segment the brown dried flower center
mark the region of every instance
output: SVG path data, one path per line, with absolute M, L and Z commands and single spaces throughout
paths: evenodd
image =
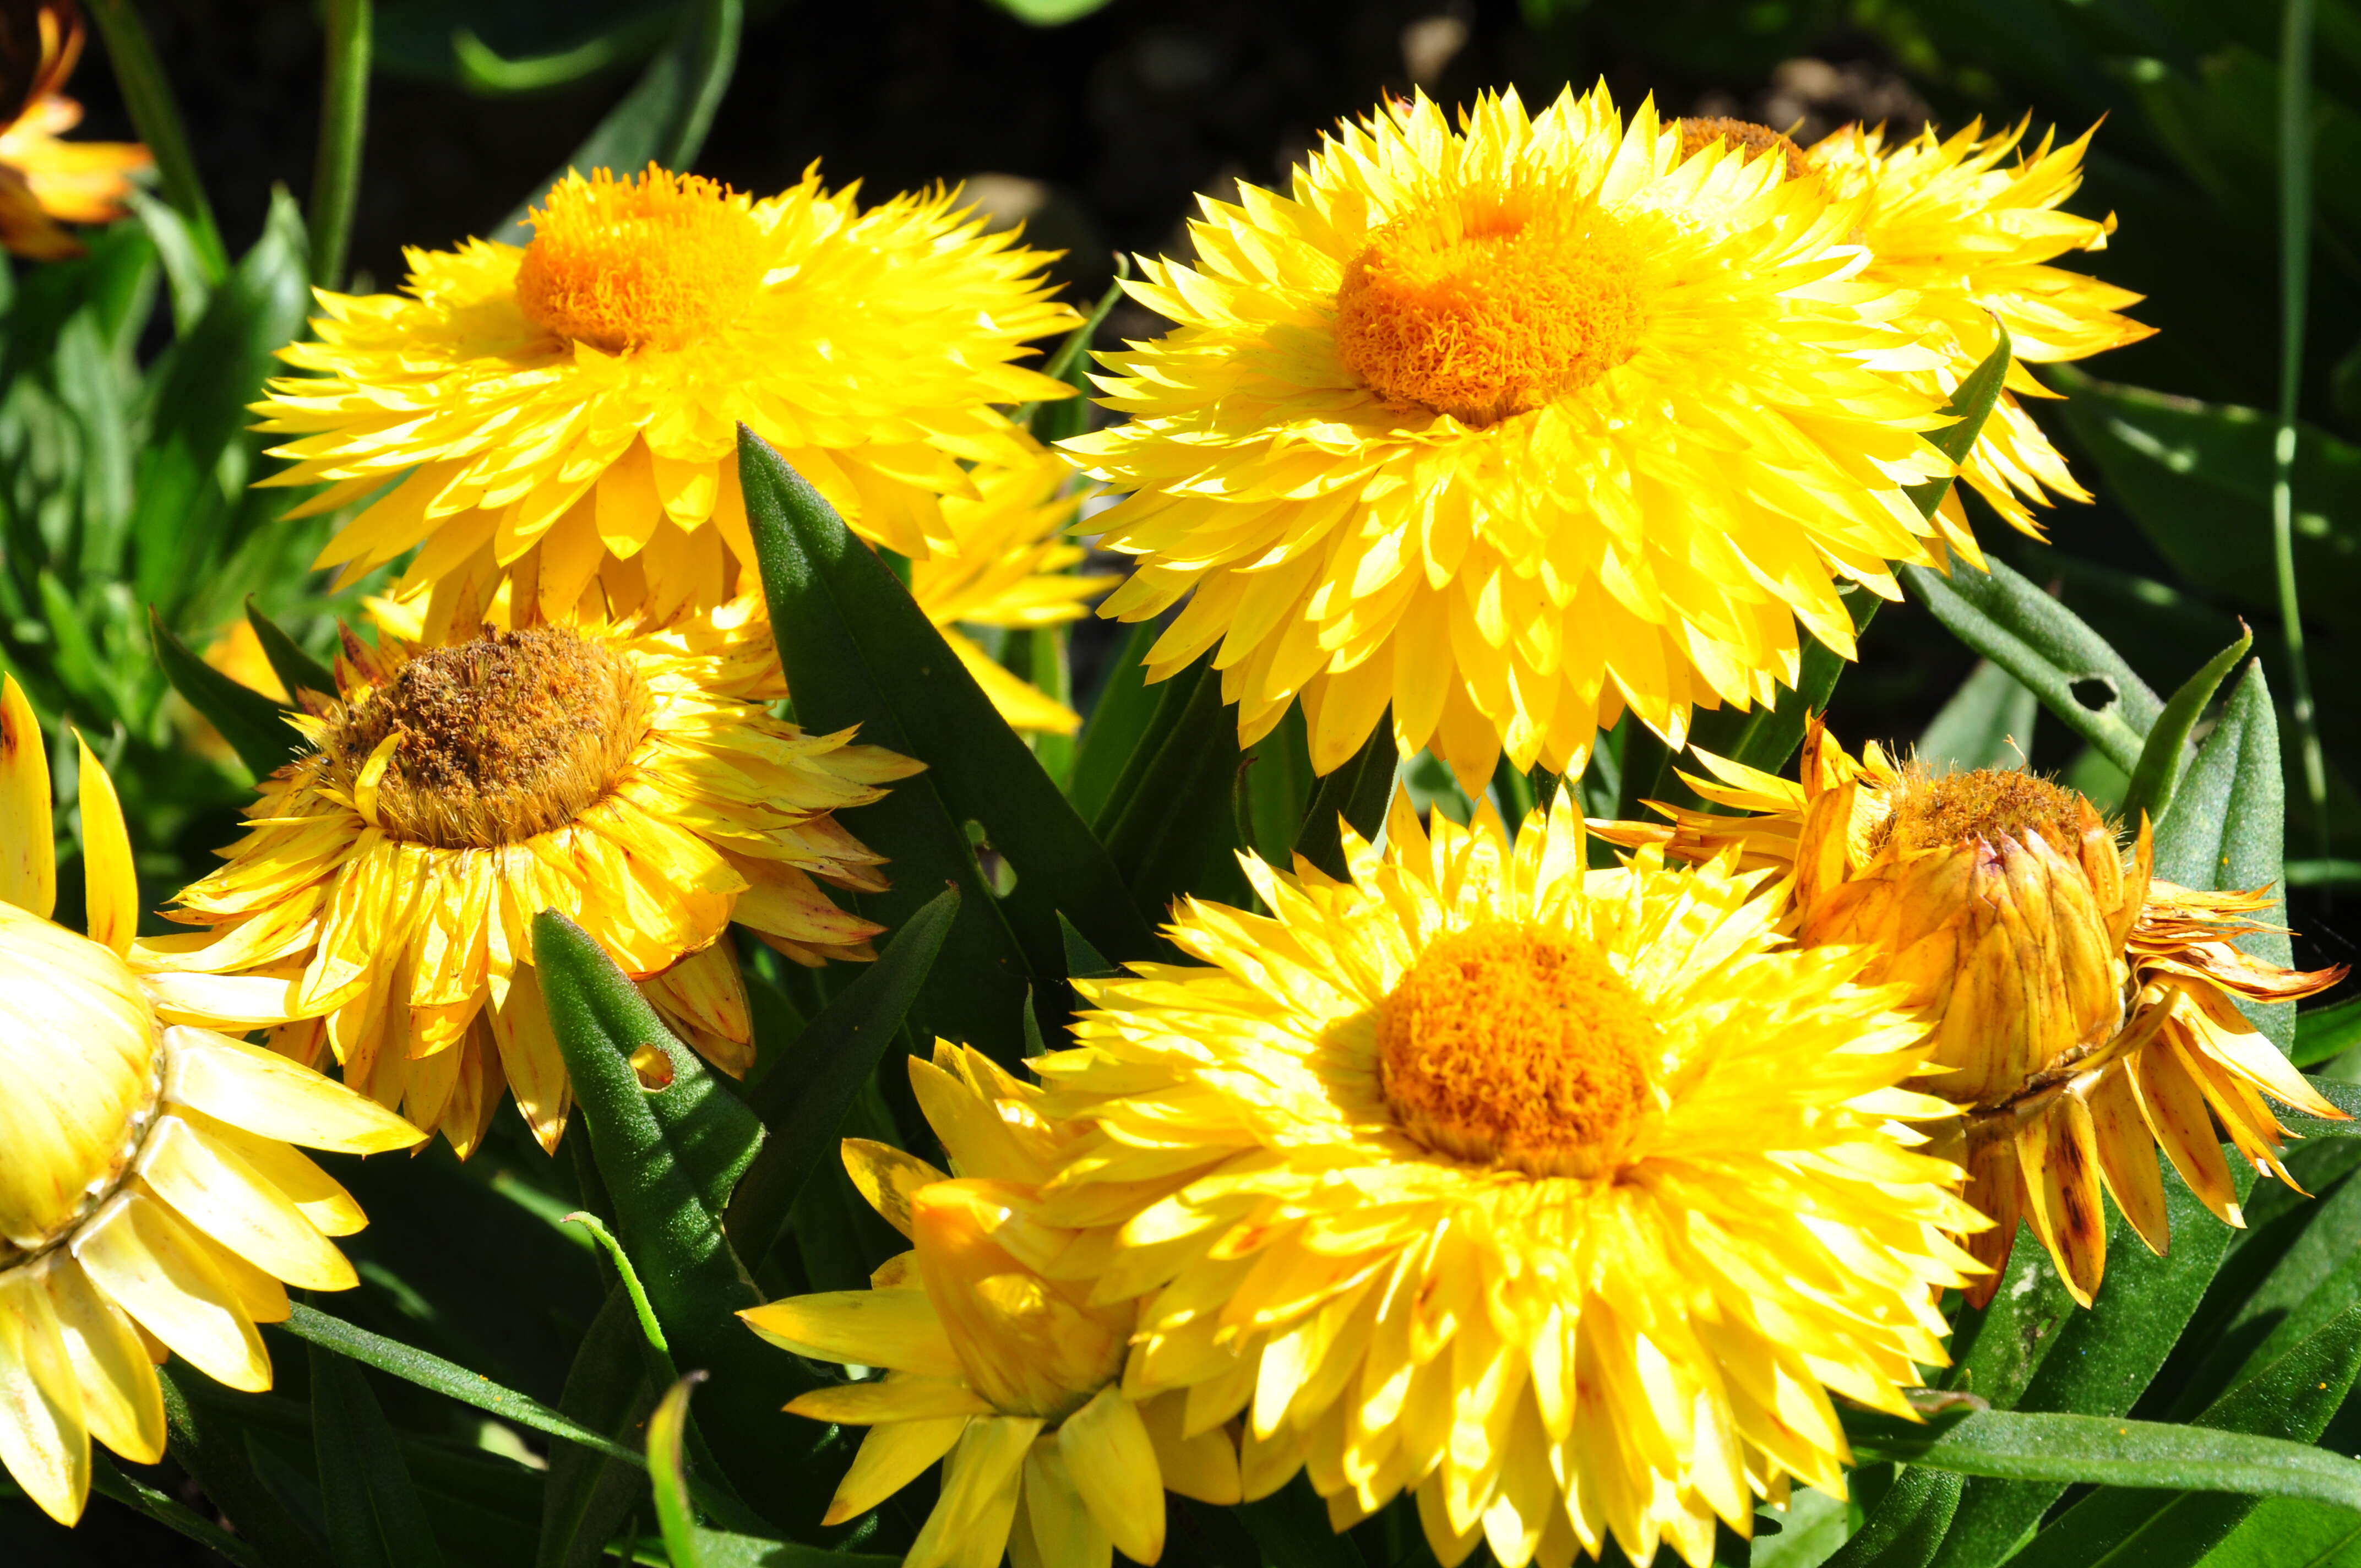
M 1784 163 L 1786 180 L 1801 178 L 1809 169 L 1801 150 L 1790 137 L 1760 124 L 1726 116 L 1684 117 L 1675 122 L 1682 137 L 1681 156 L 1683 162 L 1715 144 L 1727 142 L 1741 149 L 1746 163 L 1775 152 Z
M 1381 1003 L 1377 1026 L 1383 1095 L 1406 1131 L 1430 1147 L 1463 1159 L 1508 1165 L 1535 1175 L 1596 1175 L 1647 1101 L 1650 1062 L 1660 1049 L 1657 1026 L 1628 985 L 1593 948 L 1575 938 L 1489 920 L 1441 938 L 1427 948 Z
M 2064 853 L 2079 841 L 2080 796 L 2072 790 L 2032 773 L 2014 770 L 1981 769 L 1949 775 L 1911 777 L 1894 798 L 1893 813 L 1872 850 L 1889 846 L 1901 852 L 1953 847 L 1979 839 L 1993 843 L 2005 837 L 2021 841 L 2037 830 L 2051 848 Z
M 444 848 L 487 847 L 524 839 L 570 822 L 610 791 L 650 727 L 651 695 L 631 663 L 608 648 L 562 629 L 543 627 L 489 635 L 412 656 L 387 685 L 357 700 L 323 740 L 335 783 L 359 799 L 368 795 L 367 765 L 390 736 L 400 736 L 375 791 L 374 817 L 396 835 Z

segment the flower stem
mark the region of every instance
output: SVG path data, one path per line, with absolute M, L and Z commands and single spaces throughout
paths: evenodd
M 2280 59 L 2279 173 L 2282 324 L 2278 423 L 2273 452 L 2272 522 L 2279 604 L 2291 677 L 2292 705 L 2305 787 L 2320 855 L 2326 856 L 2329 841 L 2325 772 L 2308 666 L 2292 545 L 2293 517 L 2292 472 L 2298 450 L 2297 419 L 2301 380 L 2309 274 L 2312 140 L 2309 93 L 2316 0 L 2284 0 Z
M 316 286 L 332 290 L 341 286 L 357 200 L 365 139 L 371 45 L 372 0 L 327 0 L 324 73 L 319 137 L 309 218 L 312 280 Z
M 189 143 L 178 103 L 133 0 L 90 0 L 87 8 L 97 25 L 135 127 L 154 158 L 164 199 L 182 215 L 211 283 L 219 281 L 227 272 L 226 254 Z

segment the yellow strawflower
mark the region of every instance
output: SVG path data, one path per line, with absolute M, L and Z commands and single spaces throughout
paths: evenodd
M 1806 736 L 1798 784 L 1700 753 L 1712 779 L 1683 776 L 1705 799 L 1756 817 L 1667 808 L 1674 825 L 1601 824 L 1601 836 L 1697 861 L 1739 852 L 1742 863 L 1780 873 L 1773 903 L 1791 910 L 1799 946 L 1859 945 L 1868 979 L 1899 985 L 1933 1025 L 1935 1073 L 1922 1086 L 1961 1108 L 1956 1153 L 1969 1170 L 1968 1200 L 1995 1223 L 1966 1244 L 1994 1273 L 1973 1288 L 1971 1300 L 1989 1300 L 2023 1218 L 2030 1223 L 2076 1299 L 2088 1306 L 2103 1281 L 2106 1239 L 2103 1185 L 2151 1250 L 2164 1252 L 2169 1231 L 2156 1149 L 2160 1146 L 2194 1193 L 2228 1224 L 2244 1221 L 2213 1122 L 2260 1171 L 2290 1180 L 2279 1151 L 2285 1135 L 2265 1096 L 2314 1116 L 2345 1119 L 2239 1012 L 2235 1000 L 2290 1002 L 2327 989 L 2345 970 L 2296 971 L 2251 957 L 2231 944 L 2259 927 L 2245 917 L 2273 904 L 2269 892 L 2208 894 L 2152 879 L 2150 835 L 2143 817 L 2128 856 L 2088 799 L 2021 771 L 1982 770 L 1940 776 L 1897 764 L 1872 742 L 1856 762 L 1815 720 Z
M 338 534 L 318 560 L 354 578 L 422 544 L 397 592 L 430 592 L 422 627 L 431 641 L 467 630 L 506 583 L 515 622 L 644 612 L 657 619 L 719 605 L 752 587 L 752 554 L 734 460 L 740 422 L 776 447 L 866 538 L 917 558 L 945 539 L 937 498 L 972 493 L 960 460 L 1020 462 L 1025 450 L 1015 426 L 986 404 L 1066 395 L 1071 389 L 1014 364 L 1030 341 L 1076 323 L 1038 269 L 1046 258 L 982 228 L 949 192 L 904 195 L 861 213 L 851 189 L 829 193 L 813 170 L 798 186 L 763 201 L 652 167 L 635 179 L 568 175 L 535 214 L 529 247 L 471 240 L 454 252 L 412 251 L 405 294 L 355 297 L 323 292 L 315 340 L 289 345 L 281 357 L 313 375 L 281 378 L 256 409 L 292 465 L 264 483 L 330 486 L 291 515 L 335 510 L 401 480 Z
M 1671 871 L 1653 850 L 1615 870 L 1585 871 L 1584 828 L 1563 795 L 1510 840 L 1488 807 L 1466 829 L 1437 816 L 1431 837 L 1399 796 L 1380 850 L 1347 834 L 1348 882 L 1246 861 L 1267 916 L 1191 900 L 1170 933 L 1197 965 L 1134 965 L 1136 978 L 1086 982 L 1075 1047 L 1038 1061 L 1052 1117 L 1096 1122 L 1043 1191 L 1045 1221 L 1083 1229 L 1050 1271 L 1093 1284 L 1092 1301 L 1140 1299 L 1126 1390 L 1138 1398 L 1183 1389 L 1186 1434 L 1241 1420 L 1244 1496 L 1268 1495 L 1301 1465 L 1343 1530 L 1412 1489 L 1430 1545 L 1449 1568 L 1486 1542 L 1504 1568 L 1563 1564 L 1613 1540 L 1637 1563 L 1665 1544 L 1698 1568 L 1710 1561 L 1717 1519 L 1746 1534 L 1758 1499 L 1784 1502 L 1790 1476 L 1840 1497 L 1849 1451 L 1828 1391 L 1891 1411 L 1944 1351 L 1935 1296 L 1976 1268 L 1945 1235 L 1982 1223 L 1955 1195 L 1960 1175 L 1895 1118 L 1945 1116 L 1950 1107 L 1902 1087 L 1924 1067 L 1924 1027 L 1893 1008 L 1895 992 L 1857 986 L 1858 955 L 1788 948 L 1758 884 L 1723 862 Z
M 1911 298 L 1863 273 L 1872 258 L 1855 242 L 1869 208 L 1723 141 L 1695 150 L 1646 104 L 1626 123 L 1603 88 L 1530 115 L 1514 93 L 1481 97 L 1455 126 L 1422 95 L 1342 126 L 1300 166 L 1287 195 L 1249 186 L 1191 225 L 1195 264 L 1145 260 L 1133 296 L 1179 324 L 1163 338 L 1107 357 L 1106 402 L 1132 420 L 1066 444 L 1130 499 L 1105 514 L 1105 545 L 1142 558 L 1103 613 L 1145 620 L 1191 596 L 1151 653 L 1158 679 L 1213 647 L 1246 740 L 1261 737 L 1300 696 L 1318 771 L 1339 766 L 1388 712 L 1400 748 L 1431 747 L 1470 782 L 1488 777 L 1502 747 L 1514 765 L 1578 770 L 1598 729 L 1627 709 L 1677 744 L 1695 707 L 1768 702 L 1798 671 L 1797 625 L 1850 657 L 1854 636 L 1836 585 L 1848 578 L 1894 597 L 1890 562 L 1939 563 L 1938 534 L 1902 489 L 1951 472 L 1922 433 L 1946 424 L 1941 395 L 1901 378 L 1944 363 L 1894 323 Z
M 2029 366 L 2075 360 L 2150 336 L 2154 330 L 2119 313 L 2142 296 L 2048 263 L 2068 252 L 2103 250 L 2114 219 L 2090 220 L 2057 209 L 2081 184 L 2081 165 L 2092 131 L 2061 147 L 2049 135 L 2009 164 L 2028 126 L 1984 137 L 1980 121 L 1945 139 L 1927 127 L 1916 137 L 1889 144 L 1882 129 L 1843 128 L 1808 149 L 1802 160 L 1835 197 L 1866 202 L 1861 239 L 1874 258 L 1864 278 L 1908 291 L 1916 301 L 1900 323 L 1944 358 L 1939 369 L 1909 373 L 1905 378 L 1947 396 L 1997 345 L 1996 326 L 2008 332 L 2013 357 L 2004 389 L 1960 473 L 1998 513 L 2024 532 L 2040 533 L 2026 503 L 2047 504 L 2047 490 L 2087 502 L 2091 498 L 2017 399 L 2057 397 L 2037 380 Z M 1961 554 L 1981 564 L 1955 496 L 1946 508 Z
M 912 596 L 1003 717 L 1015 728 L 1070 736 L 1081 726 L 1076 712 L 1008 671 L 959 630 L 960 623 L 1022 630 L 1053 627 L 1082 617 L 1086 603 L 1117 581 L 1113 576 L 1078 576 L 1070 569 L 1088 554 L 1083 547 L 1065 540 L 1063 531 L 1075 520 L 1084 496 L 1075 488 L 1072 466 L 1056 452 L 1038 448 L 1028 461 L 1015 466 L 975 469 L 975 497 L 945 497 L 941 509 L 948 545 L 910 565 Z
M 287 1288 L 349 1289 L 357 1278 L 330 1238 L 360 1230 L 366 1219 L 347 1192 L 291 1145 L 365 1154 L 412 1146 L 421 1136 L 399 1118 L 337 1085 L 215 1029 L 269 1011 L 283 983 L 160 970 L 134 936 L 140 911 L 128 838 L 110 781 L 86 745 L 81 747 L 80 794 L 90 937 L 51 923 L 55 887 L 49 780 L 40 729 L 13 676 L 0 685 L 0 1074 L 9 1088 L 0 1099 L 0 1464 L 41 1510 L 67 1526 L 77 1521 L 90 1490 L 92 1438 L 135 1464 L 157 1464 L 165 1449 L 164 1408 L 154 1367 L 173 1354 L 220 1382 L 248 1391 L 270 1387 L 271 1365 L 255 1324 L 289 1317 Z
M 172 916 L 207 929 L 161 943 L 182 970 L 271 976 L 282 1006 L 273 1046 L 306 1064 L 332 1052 L 346 1080 L 470 1153 L 508 1088 L 544 1147 L 555 1147 L 571 1092 L 533 969 L 530 922 L 538 910 L 558 908 L 597 938 L 679 1035 L 726 1072 L 742 1073 L 752 1058 L 748 1003 L 727 927 L 733 918 L 797 963 L 866 957 L 877 926 L 838 908 L 814 883 L 880 890 L 879 861 L 830 813 L 871 801 L 921 765 L 840 734 L 810 737 L 744 696 L 773 668 L 767 629 L 751 602 L 657 629 L 592 622 L 496 632 L 431 649 L 389 638 L 373 649 L 348 633 L 335 671 L 341 700 L 298 720 L 313 749 L 262 784 L 245 837 L 225 852 L 227 863 L 181 893 Z
M 135 174 L 153 164 L 147 148 L 138 144 L 67 141 L 62 137 L 82 119 L 82 106 L 60 91 L 78 61 L 85 35 L 78 8 L 71 0 L 41 0 L 28 18 L 16 6 L 15 21 L 30 23 L 35 38 L 10 41 L 38 49 L 31 72 L 0 107 L 6 119 L 0 126 L 0 247 L 34 259 L 61 259 L 82 255 L 84 247 L 61 224 L 106 224 L 125 216 Z
M 905 1568 L 996 1568 L 1005 1549 L 1016 1568 L 1106 1568 L 1113 1549 L 1137 1563 L 1155 1563 L 1165 1541 L 1164 1490 L 1223 1505 L 1240 1500 L 1236 1448 L 1218 1431 L 1182 1436 L 1180 1397 L 1136 1406 L 1119 1385 L 1136 1312 L 1130 1301 L 1093 1302 L 1087 1288 L 1040 1272 L 1072 1236 L 1040 1217 L 1037 1187 L 1060 1168 L 1061 1149 L 1084 1129 L 1060 1126 L 1038 1113 L 1040 1091 L 1011 1078 L 976 1050 L 938 1042 L 933 1063 L 910 1059 L 913 1088 L 957 1176 L 886 1146 L 848 1139 L 845 1164 L 873 1205 L 914 1245 L 876 1271 L 872 1288 L 786 1299 L 740 1314 L 763 1337 L 805 1356 L 884 1369 L 884 1376 L 805 1394 L 787 1408 L 798 1415 L 871 1428 L 823 1522 L 837 1524 L 873 1508 L 939 1459 L 946 1461 L 939 1497 L 905 1562 Z

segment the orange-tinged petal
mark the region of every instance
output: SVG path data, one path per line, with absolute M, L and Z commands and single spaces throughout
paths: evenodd
M 27 698 L 13 675 L 0 676 L 0 900 L 39 916 L 49 917 L 55 905 L 54 827 L 48 761 L 43 734 Z

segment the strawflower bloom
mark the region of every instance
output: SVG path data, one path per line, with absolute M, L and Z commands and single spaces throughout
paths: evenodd
M 1080 715 L 991 659 L 959 626 L 967 625 L 1030 630 L 1058 626 L 1082 617 L 1086 602 L 1115 584 L 1115 576 L 1073 573 L 1088 552 L 1064 537 L 1084 498 L 1064 456 L 1041 449 L 1027 463 L 1012 467 L 978 468 L 973 472 L 974 498 L 945 497 L 940 509 L 949 544 L 910 565 L 910 587 L 915 599 L 1003 717 L 1015 728 L 1070 736 L 1080 728 Z
M 207 929 L 161 942 L 182 970 L 272 976 L 285 1002 L 273 1047 L 305 1064 L 332 1053 L 346 1081 L 470 1153 L 508 1088 L 543 1146 L 555 1148 L 570 1106 L 570 1087 L 533 969 L 530 921 L 540 909 L 558 908 L 599 941 L 678 1034 L 723 1070 L 741 1074 L 752 1058 L 748 1002 L 727 927 L 733 919 L 798 963 L 868 956 L 876 926 L 838 908 L 814 883 L 880 890 L 879 861 L 830 813 L 872 801 L 921 765 L 840 734 L 810 737 L 740 694 L 761 681 L 770 642 L 757 609 L 742 602 L 657 630 L 594 622 L 493 633 L 432 649 L 387 639 L 374 649 L 347 632 L 336 669 L 338 698 L 297 720 L 313 749 L 262 784 L 245 837 L 225 852 L 227 863 L 181 893 L 172 916 Z
M 2023 532 L 2040 533 L 2027 503 L 2046 506 L 2048 491 L 2085 502 L 2091 499 L 2018 400 L 2055 398 L 2029 367 L 2076 360 L 2147 337 L 2154 330 L 2120 313 L 2142 296 L 2049 263 L 2070 251 L 2103 250 L 2114 219 L 2091 220 L 2058 210 L 2077 189 L 2092 131 L 2060 147 L 2049 134 L 2013 161 L 2027 125 L 1985 137 L 1980 121 L 1946 139 L 1927 127 L 1916 137 L 1889 142 L 1883 130 L 1847 126 L 1810 148 L 1803 162 L 1834 197 L 1866 202 L 1861 240 L 1874 258 L 1864 279 L 1909 291 L 1916 302 L 1898 323 L 1942 356 L 1942 367 L 1905 378 L 1947 396 L 1997 345 L 1996 326 L 2008 332 L 2012 358 L 2004 388 L 1960 473 L 1995 510 Z M 1955 496 L 1946 505 L 1955 544 L 1969 560 L 1981 563 Z
M 135 174 L 152 166 L 149 151 L 139 144 L 66 141 L 63 137 L 82 121 L 82 107 L 60 91 L 78 62 L 84 38 L 83 24 L 73 0 L 46 0 L 35 6 L 11 5 L 6 19 L 11 50 L 30 49 L 34 60 L 27 79 L 0 88 L 0 247 L 36 260 L 69 259 L 85 249 L 62 224 L 108 224 L 125 215 Z M 14 37 L 18 27 L 30 28 L 31 38 Z
M 1899 1413 L 1920 1365 L 1945 1361 L 1936 1296 L 1976 1267 L 1945 1234 L 1981 1223 L 1955 1193 L 1960 1174 L 1896 1118 L 1944 1116 L 1950 1108 L 1904 1087 L 1924 1065 L 1924 1027 L 1893 1007 L 1895 992 L 1855 985 L 1859 955 L 1788 948 L 1758 885 L 1723 862 L 1669 870 L 1653 850 L 1615 870 L 1586 871 L 1583 826 L 1564 796 L 1510 839 L 1489 807 L 1465 829 L 1438 816 L 1431 837 L 1399 796 L 1380 850 L 1348 835 L 1349 882 L 1245 862 L 1268 916 L 1191 900 L 1170 933 L 1197 965 L 1136 964 L 1134 978 L 1086 982 L 1074 1047 L 1039 1060 L 1050 1115 L 1098 1124 L 1043 1191 L 1045 1219 L 1085 1229 L 1053 1271 L 1093 1283 L 1093 1301 L 1141 1298 L 1126 1387 L 1137 1397 L 1185 1389 L 1184 1433 L 1243 1419 L 1243 1494 L 1266 1496 L 1302 1465 L 1343 1530 L 1412 1488 L 1430 1545 L 1449 1568 L 1486 1542 L 1505 1568 L 1565 1564 L 1613 1539 L 1634 1563 L 1666 1544 L 1697 1568 L 1710 1561 L 1717 1519 L 1748 1533 L 1758 1497 L 1784 1503 L 1791 1476 L 1840 1497 L 1849 1451 L 1828 1391 Z
M 128 838 L 110 781 L 85 744 L 79 752 L 89 938 L 50 921 L 56 891 L 49 782 L 40 727 L 12 676 L 0 691 L 0 1071 L 9 1089 L 0 1099 L 0 1468 L 49 1517 L 71 1526 L 88 1497 L 93 1438 L 134 1464 L 156 1464 L 165 1452 L 164 1407 L 154 1367 L 172 1354 L 236 1389 L 269 1388 L 271 1365 L 256 1325 L 289 1317 L 287 1288 L 351 1288 L 357 1276 L 330 1238 L 360 1230 L 366 1218 L 348 1193 L 291 1145 L 365 1154 L 414 1146 L 421 1136 L 401 1119 L 339 1086 L 214 1029 L 285 991 L 270 981 L 159 971 L 134 936 L 140 911 Z
M 471 240 L 454 252 L 412 251 L 405 294 L 355 297 L 323 292 L 315 340 L 289 345 L 281 357 L 313 375 L 281 378 L 256 409 L 292 465 L 264 483 L 330 486 L 291 515 L 334 510 L 402 479 L 334 538 L 318 561 L 355 578 L 420 545 L 399 591 L 432 590 L 423 629 L 433 641 L 469 627 L 505 581 L 522 625 L 545 618 L 713 608 L 750 587 L 753 556 L 735 466 L 741 421 L 783 454 L 866 538 L 917 558 L 943 537 L 937 498 L 971 493 L 961 461 L 1021 461 L 1016 428 L 986 404 L 1067 395 L 1071 389 L 1014 364 L 1030 341 L 1076 323 L 1038 269 L 1048 258 L 991 234 L 947 192 L 901 196 L 861 213 L 852 190 L 827 192 L 814 169 L 797 187 L 761 201 L 653 166 L 635 179 L 568 174 L 534 214 L 530 246 Z
M 1673 825 L 1596 824 L 1603 837 L 1697 861 L 1740 853 L 1742 863 L 1780 874 L 1771 902 L 1791 914 L 1799 946 L 1858 945 L 1870 979 L 1901 986 L 1933 1027 L 1935 1073 L 1921 1087 L 1960 1106 L 1958 1154 L 1969 1171 L 1968 1200 L 1995 1223 L 1966 1244 L 1993 1271 L 1970 1294 L 1980 1305 L 1996 1288 L 2022 1217 L 2030 1223 L 2076 1299 L 2088 1306 L 2103 1282 L 2106 1239 L 2102 1186 L 2152 1251 L 2164 1252 L 2169 1227 L 2156 1150 L 2160 1146 L 2191 1189 L 2225 1223 L 2244 1221 L 2214 1124 L 2262 1173 L 2291 1180 L 2279 1157 L 2286 1133 L 2265 1097 L 2320 1118 L 2345 1119 L 2238 1010 L 2237 1002 L 2290 1002 L 2327 989 L 2345 970 L 2295 971 L 2239 950 L 2235 939 L 2267 928 L 2247 918 L 2276 902 L 2268 891 L 2205 894 L 2153 879 L 2149 827 L 2143 817 L 2128 855 L 2087 797 L 2025 772 L 1985 769 L 1940 776 L 1897 763 L 1872 742 L 1855 761 L 1815 721 L 1807 732 L 1797 783 L 1705 755 L 1711 779 L 1681 775 L 1702 798 L 1752 817 L 1666 808 Z
M 905 1568 L 996 1568 L 1005 1549 L 1017 1568 L 1106 1568 L 1115 1549 L 1136 1563 L 1156 1563 L 1165 1537 L 1164 1490 L 1223 1505 L 1241 1498 L 1235 1444 L 1219 1431 L 1181 1437 L 1179 1396 L 1137 1406 L 1120 1386 L 1134 1304 L 1092 1301 L 1087 1288 L 1045 1276 L 1040 1266 L 1072 1242 L 1071 1234 L 1040 1219 L 1037 1188 L 1060 1168 L 1061 1149 L 1084 1129 L 1062 1127 L 1038 1114 L 1039 1090 L 1014 1079 L 975 1050 L 939 1042 L 932 1063 L 911 1058 L 912 1085 L 956 1175 L 887 1146 L 848 1139 L 845 1164 L 871 1203 L 914 1245 L 876 1271 L 871 1289 L 789 1298 L 740 1314 L 763 1337 L 807 1357 L 884 1369 L 884 1376 L 805 1394 L 787 1407 L 795 1414 L 871 1428 L 823 1522 L 836 1524 L 871 1509 L 941 1458 L 946 1464 L 939 1499 L 905 1562 Z
M 1923 433 L 1949 423 L 1939 394 L 1902 378 L 1943 363 L 1893 323 L 1910 297 L 1864 275 L 1866 198 L 1839 199 L 1725 140 L 1694 149 L 1646 104 L 1626 123 L 1603 88 L 1530 115 L 1514 93 L 1480 98 L 1456 128 L 1422 95 L 1341 127 L 1301 165 L 1287 196 L 1247 185 L 1191 226 L 1197 262 L 1144 261 L 1133 297 L 1179 323 L 1165 337 L 1106 357 L 1105 401 L 1132 420 L 1066 444 L 1130 499 L 1105 514 L 1105 546 L 1142 559 L 1103 613 L 1146 620 L 1191 596 L 1150 656 L 1159 679 L 1213 648 L 1246 740 L 1265 735 L 1300 696 L 1318 771 L 1340 766 L 1388 713 L 1400 748 L 1431 747 L 1471 784 L 1488 778 L 1503 746 L 1514 765 L 1578 770 L 1598 730 L 1627 709 L 1677 744 L 1695 707 L 1768 702 L 1798 674 L 1797 624 L 1849 657 L 1855 643 L 1839 578 L 1895 597 L 1891 562 L 1941 563 L 1941 536 L 1903 488 L 1952 472 Z

